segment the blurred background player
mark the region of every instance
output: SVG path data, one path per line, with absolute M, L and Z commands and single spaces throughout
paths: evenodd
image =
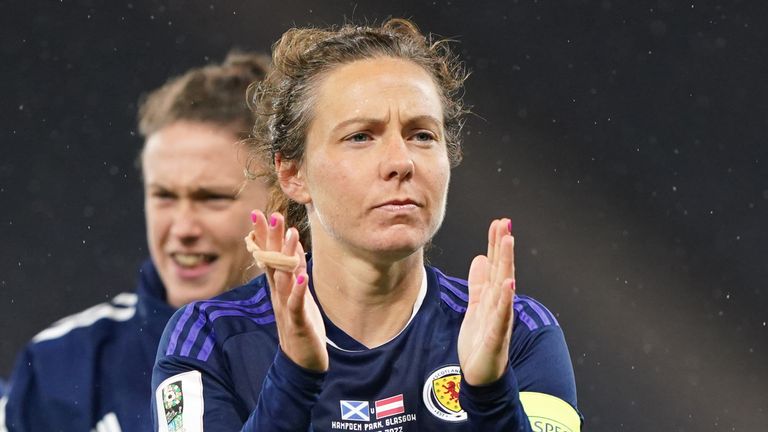
M 5 425 L 9 431 L 145 431 L 151 428 L 149 409 L 151 371 L 160 337 L 167 321 L 176 309 L 192 301 L 210 298 L 257 275 L 261 271 L 254 266 L 242 240 L 251 227 L 248 216 L 252 208 L 265 208 L 268 190 L 262 181 L 245 181 L 244 169 L 248 152 L 241 151 L 238 142 L 247 136 L 254 121 L 245 99 L 247 86 L 264 77 L 269 67 L 269 57 L 257 54 L 231 53 L 222 63 L 193 69 L 171 80 L 142 99 L 139 111 L 139 129 L 145 141 L 141 154 L 147 237 L 151 257 L 141 267 L 136 292 L 116 295 L 112 300 L 60 320 L 34 337 L 18 358 L 5 399 Z

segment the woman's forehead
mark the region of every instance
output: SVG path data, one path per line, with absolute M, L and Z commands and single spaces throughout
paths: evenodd
M 329 118 L 341 123 L 355 117 L 381 119 L 393 113 L 405 118 L 430 116 L 442 119 L 442 102 L 436 86 L 428 72 L 412 61 L 387 57 L 382 57 L 358 61 L 340 66 L 330 71 L 320 83 L 315 101 L 316 111 L 315 118 Z

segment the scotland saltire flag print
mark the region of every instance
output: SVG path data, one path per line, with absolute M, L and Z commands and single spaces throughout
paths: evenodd
M 369 408 L 369 403 L 366 401 L 362 401 L 340 400 L 341 414 L 341 420 L 362 421 L 366 422 L 370 421 Z

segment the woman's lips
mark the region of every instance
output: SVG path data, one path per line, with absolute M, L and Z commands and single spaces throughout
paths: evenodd
M 396 213 L 400 213 L 416 211 L 420 207 L 417 205 L 412 203 L 406 204 L 398 204 L 389 203 L 378 206 L 377 209 L 390 212 Z
M 191 279 L 198 278 L 205 275 L 211 270 L 213 262 L 217 259 L 217 256 L 213 254 L 197 253 L 179 253 L 172 253 L 171 258 L 178 276 L 183 279 Z
M 394 199 L 387 201 L 375 206 L 375 208 L 400 209 L 411 209 L 421 207 L 421 205 L 415 201 L 408 198 L 402 199 Z

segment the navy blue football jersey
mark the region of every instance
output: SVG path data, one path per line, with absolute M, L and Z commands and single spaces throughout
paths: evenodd
M 20 354 L 9 382 L 8 393 L 0 403 L 0 431 L 80 431 L 119 432 L 151 430 L 152 424 L 150 411 L 151 375 L 158 343 L 167 322 L 175 310 L 165 302 L 165 289 L 152 263 L 148 259 L 142 267 L 136 293 L 124 293 L 116 296 L 109 302 L 100 304 L 74 315 L 61 319 L 35 336 Z
M 398 335 L 379 347 L 367 348 L 338 328 L 324 314 L 330 363 L 327 373 L 311 372 L 295 364 L 279 350 L 277 331 L 265 276 L 214 299 L 193 303 L 177 311 L 168 324 L 160 344 L 153 374 L 153 410 L 156 431 L 330 431 L 361 430 L 387 432 L 491 430 L 544 430 L 555 422 L 546 418 L 552 403 L 564 405 L 578 421 L 576 393 L 573 371 L 563 333 L 555 317 L 542 304 L 522 294 L 514 298 L 515 318 L 508 371 L 499 381 L 487 386 L 477 387 L 462 383 L 456 343 L 468 300 L 467 281 L 447 276 L 434 267 L 426 267 L 424 281 L 410 321 Z M 544 414 L 529 418 L 520 397 L 526 394 L 544 398 Z M 562 425 L 561 432 L 579 429 Z

